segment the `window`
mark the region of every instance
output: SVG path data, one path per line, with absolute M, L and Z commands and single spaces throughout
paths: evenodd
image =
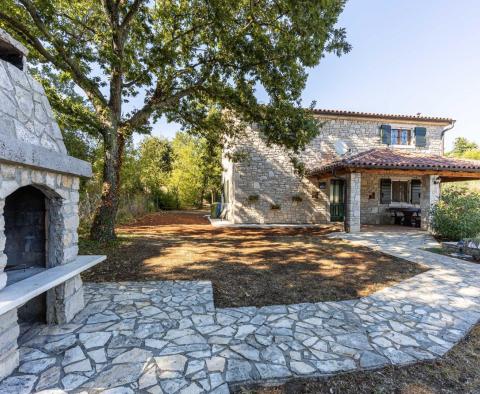
M 420 204 L 421 194 L 421 181 L 417 179 L 412 180 L 410 183 L 410 194 L 409 191 L 409 181 L 392 181 L 389 179 L 381 179 L 380 184 L 380 204 L 389 204 L 393 202 L 398 203 L 405 203 Z
M 414 204 L 420 204 L 421 194 L 421 181 L 419 180 L 412 180 L 411 183 L 411 203 Z
M 392 128 L 391 131 L 391 144 L 394 145 L 411 145 L 412 143 L 412 131 L 409 129 Z
M 392 202 L 409 202 L 408 195 L 408 182 L 402 181 L 393 181 L 392 184 Z

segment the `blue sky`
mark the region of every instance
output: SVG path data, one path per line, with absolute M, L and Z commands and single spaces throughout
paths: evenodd
M 447 133 L 447 148 L 450 148 L 455 137 L 463 136 L 480 143 L 480 128 L 478 116 L 480 112 L 480 0 L 404 0 L 400 1 L 386 0 L 349 0 L 338 24 L 345 27 L 353 50 L 348 54 L 338 58 L 333 55 L 326 56 L 317 67 L 311 70 L 303 98 L 306 105 L 315 100 L 319 108 L 402 114 L 418 114 L 451 117 L 457 120 L 455 128 Z M 154 128 L 153 134 L 171 138 L 180 127 L 160 121 Z

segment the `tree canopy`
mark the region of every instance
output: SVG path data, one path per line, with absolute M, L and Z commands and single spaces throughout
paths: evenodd
M 463 137 L 457 137 L 454 142 L 454 148 L 447 154 L 451 156 L 464 158 L 471 159 L 480 160 L 480 149 L 478 144 Z
M 236 119 L 258 124 L 267 143 L 280 144 L 294 151 L 301 150 L 318 131 L 318 126 L 309 112 L 303 108 L 300 98 L 307 79 L 307 68 L 316 66 L 325 53 L 343 54 L 351 49 L 345 38 L 345 29 L 335 26 L 344 6 L 345 0 L 155 0 L 75 0 L 3 0 L 0 4 L 0 25 L 29 48 L 37 77 L 43 82 L 51 101 L 63 124 L 101 138 L 104 151 L 102 198 L 90 233 L 94 239 L 114 239 L 114 227 L 120 183 L 120 172 L 126 142 L 133 132 L 149 132 L 152 122 L 163 116 L 182 125 L 184 129 L 220 142 L 222 136 L 239 132 L 223 115 L 227 111 L 235 114 Z M 255 94 L 260 86 L 269 97 L 266 103 L 260 103 Z

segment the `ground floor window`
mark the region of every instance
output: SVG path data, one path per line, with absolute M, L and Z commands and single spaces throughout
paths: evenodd
M 408 182 L 404 181 L 393 181 L 392 184 L 392 202 L 396 202 L 405 203 L 409 202 L 408 199 Z
M 393 181 L 390 179 L 381 179 L 380 184 L 380 204 L 401 203 L 405 203 L 420 204 L 421 194 L 421 180 L 401 181 Z

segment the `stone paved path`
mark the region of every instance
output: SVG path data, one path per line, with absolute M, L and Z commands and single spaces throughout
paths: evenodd
M 335 234 L 396 256 L 428 265 L 433 269 L 359 300 L 282 306 L 218 309 L 214 308 L 211 282 L 134 282 L 110 284 L 87 284 L 86 289 L 87 308 L 70 324 L 53 327 L 42 326 L 29 330 L 21 339 L 21 365 L 15 373 L 0 384 L 0 393 L 27 393 L 57 388 L 55 393 L 70 392 L 125 394 L 136 392 L 149 393 L 229 393 L 229 385 L 257 382 L 278 382 L 297 376 L 315 376 L 340 372 L 381 367 L 388 364 L 404 364 L 433 359 L 442 355 L 461 339 L 480 318 L 480 266 L 416 249 L 431 240 L 421 234 L 409 239 L 399 234 L 363 233 L 359 235 Z

